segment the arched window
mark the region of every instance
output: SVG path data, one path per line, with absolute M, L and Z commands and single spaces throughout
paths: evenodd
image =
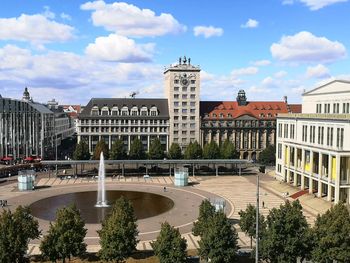
M 93 106 L 91 110 L 91 114 L 92 116 L 96 116 L 99 115 L 99 109 L 97 105 L 96 105 L 94 106 Z
M 109 108 L 107 106 L 103 106 L 105 107 L 102 107 L 101 111 L 101 115 L 104 116 L 110 115 L 109 114 Z
M 117 106 L 113 106 L 112 110 L 111 111 L 111 115 L 116 116 L 118 115 L 119 111 L 118 112 L 118 107 Z
M 138 116 L 138 107 L 137 106 L 133 106 L 131 110 L 131 115 L 134 116 Z
M 148 114 L 148 110 L 146 106 L 142 106 L 141 111 L 140 111 L 142 116 L 147 116 Z
M 150 115 L 153 116 L 157 116 L 158 114 L 158 110 L 156 106 L 152 106 L 150 110 Z
M 129 115 L 129 110 L 127 106 L 123 106 L 121 110 L 121 114 L 122 116 L 126 116 Z

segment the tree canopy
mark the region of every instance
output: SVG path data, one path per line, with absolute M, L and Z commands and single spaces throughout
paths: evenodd
M 198 159 L 202 158 L 202 149 L 198 142 L 196 141 L 192 142 L 194 143 L 190 142 L 185 151 L 184 156 L 185 159 Z
M 148 155 L 148 158 L 154 160 L 159 160 L 164 158 L 164 150 L 159 139 L 157 138 L 155 138 L 150 144 Z
M 218 144 L 213 140 L 209 143 L 204 145 L 203 152 L 203 158 L 206 159 L 216 159 L 220 158 L 220 152 Z
M 207 230 L 208 229 L 208 225 L 210 220 L 213 216 L 215 213 L 215 207 L 211 204 L 209 200 L 205 199 L 206 200 L 203 200 L 199 207 L 199 216 L 197 222 L 194 222 L 194 224 L 192 230 L 192 231 L 195 236 L 202 236 L 206 229 Z
M 250 244 L 252 248 L 252 240 L 253 236 L 255 239 L 256 235 L 256 207 L 250 204 L 248 204 L 246 210 L 241 210 L 239 213 L 240 217 L 240 221 L 239 224 L 242 231 L 246 233 L 250 238 Z M 265 228 L 265 219 L 263 215 L 259 214 L 259 233 L 263 233 L 263 232 Z
M 220 212 L 215 212 L 212 218 L 208 220 L 207 230 L 203 232 L 201 236 L 201 240 L 199 242 L 199 253 L 201 257 L 206 259 L 206 260 L 210 259 L 210 262 L 215 263 L 230 263 L 235 261 L 238 246 L 237 239 L 238 241 L 238 236 L 235 229 L 232 224 L 223 212 L 219 211 Z
M 274 165 L 275 163 L 276 158 L 275 154 L 276 150 L 274 145 L 268 145 L 259 155 L 259 160 L 258 158 L 259 163 L 266 165 Z
M 133 208 L 131 204 L 128 200 L 121 196 L 115 203 L 110 214 L 102 223 L 102 230 L 97 231 L 99 235 L 100 239 L 101 250 L 99 251 L 99 255 L 102 260 L 111 261 L 122 262 L 132 254 L 136 250 L 138 230 L 137 229 L 136 219 Z
M 286 201 L 286 203 L 277 208 L 270 210 L 266 223 L 267 227 L 260 242 L 260 249 L 262 258 L 271 262 L 281 262 L 292 263 L 297 262 L 297 257 L 306 258 L 310 250 L 310 230 L 305 217 L 302 212 L 302 207 L 298 200 L 292 202 Z
M 91 156 L 90 155 L 89 148 L 86 142 L 85 142 L 81 140 L 76 146 L 75 150 L 73 154 L 73 159 L 76 160 L 89 160 Z
M 221 146 L 220 149 L 220 155 L 222 159 L 239 159 L 239 153 L 235 148 L 232 142 L 228 139 L 227 138 Z
M 141 140 L 140 140 L 137 138 L 135 138 L 132 142 L 130 148 L 129 154 L 129 158 L 133 160 L 141 160 L 146 158 L 146 156 Z
M 123 160 L 127 158 L 127 154 L 126 150 L 122 141 L 118 139 L 112 145 L 110 153 L 110 159 L 113 160 Z
M 30 209 L 27 207 L 18 206 L 13 213 L 9 210 L 3 210 L 0 216 L 0 262 L 9 263 L 23 262 L 25 255 L 27 251 L 29 240 L 39 238 L 40 232 L 38 229 L 38 221 L 34 219 L 30 213 Z
M 72 257 L 78 257 L 83 255 L 86 251 L 86 245 L 84 241 L 87 231 L 85 227 L 85 223 L 82 219 L 79 211 L 74 204 L 57 210 L 56 215 L 56 221 L 54 224 L 50 223 L 50 227 L 47 235 L 43 239 L 40 245 L 40 249 L 44 258 L 47 258 L 52 261 L 61 260 L 64 262 Z
M 172 159 L 181 159 L 182 157 L 182 152 L 180 147 L 178 143 L 172 143 L 169 150 L 168 155 L 169 158 Z
M 333 207 L 321 216 L 317 217 L 312 233 L 313 233 L 314 248 L 312 252 L 312 260 L 316 262 L 322 263 L 335 262 L 347 262 L 350 258 L 350 217 L 349 212 L 347 208 L 343 203 L 339 203 Z
M 94 161 L 95 160 L 99 160 L 101 152 L 103 152 L 104 158 L 107 159 L 109 158 L 109 150 L 108 146 L 105 142 L 104 140 L 100 140 L 96 145 L 93 156 Z
M 187 244 L 186 239 L 181 237 L 179 230 L 173 227 L 167 222 L 161 224 L 161 230 L 155 242 L 151 243 L 153 249 L 155 254 L 159 259 L 160 263 L 187 263 L 186 256 L 186 252 Z

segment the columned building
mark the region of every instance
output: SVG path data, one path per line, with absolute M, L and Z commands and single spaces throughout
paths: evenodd
M 135 138 L 140 139 L 147 152 L 153 139 L 158 138 L 163 146 L 164 151 L 168 151 L 169 145 L 169 124 L 168 101 L 165 99 L 150 99 L 126 98 L 122 99 L 114 98 L 93 98 L 80 113 L 78 123 L 78 142 L 82 140 L 88 144 L 92 154 L 98 141 L 104 140 L 107 145 L 111 149 L 113 142 L 119 139 L 123 141 L 125 148 L 129 151 L 132 143 Z
M 277 128 L 276 174 L 279 179 L 298 187 L 308 192 L 335 202 L 344 201 L 350 204 L 350 137 L 345 135 L 350 134 L 350 82 L 344 81 L 336 80 L 307 92 L 303 94 L 302 114 L 284 114 L 278 115 Z
M 258 158 L 261 151 L 265 149 L 268 145 L 275 145 L 276 121 L 276 117 L 278 113 L 301 112 L 300 105 L 291 105 L 287 103 L 287 99 L 285 96 L 284 101 L 247 101 L 246 95 L 244 91 L 240 90 L 235 101 L 200 101 L 201 126 L 200 135 L 200 142 L 202 146 L 214 140 L 219 146 L 227 139 L 231 141 L 239 152 L 241 159 L 250 159 L 254 160 Z
M 178 143 L 183 151 L 190 142 L 199 141 L 200 135 L 200 118 L 199 114 L 200 104 L 199 106 L 200 98 L 200 68 L 191 64 L 191 59 L 185 57 L 183 58 L 179 58 L 178 64 L 166 68 L 164 72 L 165 82 L 165 92 L 168 102 L 170 121 L 170 128 L 169 130 L 170 142 Z
M 36 156 L 45 159 L 53 157 L 55 144 L 55 124 L 54 113 L 42 104 L 36 103 L 31 99 L 27 88 L 25 88 L 22 100 L 18 100 L 0 97 L 0 156 L 5 157 L 10 157 L 14 159 L 23 158 L 30 156 Z

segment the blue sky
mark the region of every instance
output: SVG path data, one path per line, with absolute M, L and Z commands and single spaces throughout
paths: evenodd
M 106 1 L 30 0 L 3 0 L 0 12 L 0 94 L 5 97 L 20 98 L 26 85 L 35 100 L 43 102 L 55 97 L 60 103 L 86 104 L 91 97 L 126 97 L 133 91 L 139 91 L 139 97 L 163 97 L 163 68 L 177 62 L 179 56 L 191 57 L 193 64 L 200 65 L 202 70 L 201 100 L 234 100 L 239 89 L 244 89 L 249 100 L 280 100 L 286 94 L 290 102 L 300 102 L 302 92 L 333 79 L 350 79 L 348 51 L 350 40 L 348 33 L 350 28 L 349 14 L 350 4 L 349 0 L 220 0 L 216 1 L 178 0 L 144 0 L 122 2 Z

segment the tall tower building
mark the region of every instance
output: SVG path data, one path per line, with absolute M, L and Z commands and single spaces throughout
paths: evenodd
M 164 72 L 165 80 L 165 92 L 168 99 L 170 122 L 170 129 L 169 133 L 170 144 L 174 142 L 179 144 L 182 149 L 184 150 L 190 142 L 199 141 L 200 121 L 200 70 L 199 66 L 195 66 L 191 65 L 191 59 L 184 56 L 182 59 L 180 56 L 178 64 L 166 68 Z

